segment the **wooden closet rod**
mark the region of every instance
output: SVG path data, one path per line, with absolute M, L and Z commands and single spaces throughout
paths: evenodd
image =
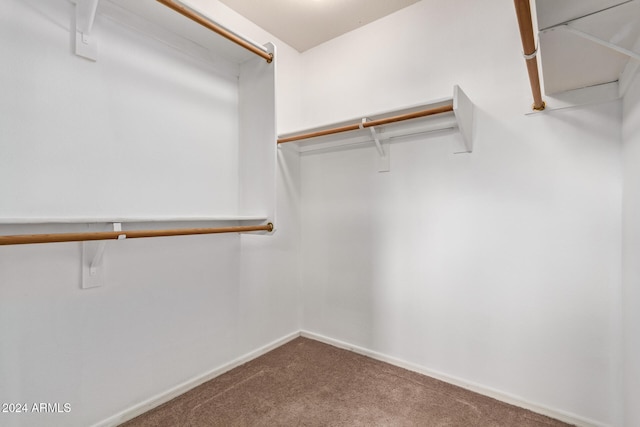
M 253 226 L 238 226 L 215 228 L 196 228 L 153 230 L 95 232 L 75 233 L 48 234 L 18 235 L 0 236 L 0 245 L 11 245 L 44 243 L 72 242 L 77 241 L 114 240 L 135 238 L 158 237 L 208 234 L 249 232 L 256 231 L 273 231 L 274 226 L 271 222 L 265 225 Z
M 523 48 L 524 56 L 526 63 L 534 102 L 532 108 L 536 110 L 540 111 L 545 109 L 545 103 L 542 98 L 540 80 L 538 71 L 537 56 L 537 51 L 535 43 L 531 13 L 530 0 L 514 0 L 516 12 Z
M 393 123 L 442 113 L 453 111 L 453 105 L 445 105 L 447 106 L 438 107 L 399 115 L 370 121 L 323 130 L 295 135 L 277 139 L 278 144 L 296 141 L 311 138 L 333 134 L 365 128 Z
M 263 48 L 237 35 L 209 19 L 202 15 L 183 5 L 179 4 L 173 0 L 156 0 L 160 3 L 168 7 L 208 29 L 215 32 L 220 35 L 265 59 L 267 63 L 271 63 L 273 59 L 273 54 L 267 51 Z

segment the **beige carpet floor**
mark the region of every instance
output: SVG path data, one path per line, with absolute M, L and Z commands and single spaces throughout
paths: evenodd
M 124 424 L 128 427 L 149 426 L 349 426 L 518 427 L 565 426 L 569 425 L 425 376 L 306 338 L 298 338 L 260 357 L 214 379 Z

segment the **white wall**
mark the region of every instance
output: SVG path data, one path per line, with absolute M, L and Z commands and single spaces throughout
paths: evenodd
M 0 138 L 6 142 L 4 155 L 0 159 L 0 192 L 5 203 L 0 218 L 61 217 L 96 217 L 109 218 L 133 216 L 235 215 L 238 207 L 238 77 L 216 72 L 213 65 L 193 58 L 99 15 L 92 36 L 100 41 L 99 62 L 89 61 L 69 53 L 69 32 L 57 24 L 69 25 L 74 6 L 65 0 L 47 2 L 4 2 L 0 53 L 7 63 L 0 71 L 4 101 L 0 106 Z M 176 165 L 185 165 L 184 171 L 175 174 Z M 163 140 L 180 141 L 180 144 L 161 144 Z
M 110 243 L 105 254 L 106 286 L 81 291 L 81 245 L 76 243 L 0 247 L 0 403 L 71 403 L 71 414 L 0 414 L 0 426 L 87 426 L 102 421 L 189 380 L 209 372 L 267 344 L 300 329 L 297 300 L 299 237 L 298 196 L 298 158 L 281 153 L 278 167 L 277 232 L 271 236 L 223 235 L 130 240 Z M 69 31 L 73 9 L 70 3 L 31 0 L 3 2 L 0 8 L 0 20 L 4 28 L 14 25 L 13 13 L 25 13 L 20 16 L 42 32 L 32 38 L 44 37 L 40 43 L 62 43 L 53 50 L 31 52 L 34 66 L 20 69 L 20 77 L 37 95 L 39 65 L 78 61 L 85 68 L 95 65 L 72 54 Z M 205 6 L 215 8 L 220 22 L 261 42 L 275 41 L 279 48 L 278 77 L 281 81 L 278 101 L 279 125 L 283 126 L 298 116 L 298 53 L 215 1 Z M 59 75 L 55 83 L 62 99 L 43 99 L 53 109 L 68 105 L 82 109 L 85 95 L 68 75 Z M 23 115 L 24 125 L 36 128 L 46 119 L 44 108 Z M 2 234 L 29 233 L 47 230 L 51 227 L 4 226 L 0 230 Z M 19 37 L 2 37 L 3 48 L 26 49 L 27 44 Z M 3 137 L 0 141 L 0 158 L 18 141 Z M 144 55 L 144 51 L 133 41 L 129 52 L 125 46 L 122 55 Z M 3 60 L 1 73 L 16 76 L 15 64 Z M 46 142 L 53 146 L 66 142 L 56 133 Z M 176 144 L 159 134 L 155 144 Z M 147 66 L 162 65 L 152 57 L 145 57 Z M 100 32 L 102 21 L 98 19 L 95 32 Z M 3 97 L 2 109 L 10 109 Z M 103 49 L 110 43 L 102 39 Z
M 640 227 L 638 219 L 640 215 L 640 160 L 640 78 L 636 75 L 635 81 L 625 96 L 623 104 L 623 139 L 624 143 L 623 156 L 624 185 L 623 210 L 623 290 L 622 294 L 623 308 L 623 334 L 625 426 L 635 426 L 640 425 L 640 407 L 638 403 L 640 399 L 640 262 Z
M 459 84 L 477 106 L 475 153 L 454 155 L 456 134 L 412 138 L 391 146 L 391 173 L 377 173 L 374 148 L 306 155 L 301 158 L 304 329 L 390 356 L 567 415 L 587 423 L 610 425 L 617 423 L 616 335 L 621 269 L 621 107 L 619 102 L 524 117 L 531 100 L 512 1 L 426 0 L 304 53 L 303 126 L 317 125 L 452 95 L 452 85 Z
M 530 103 L 512 1 L 426 0 L 301 55 L 216 1 L 199 0 L 202 8 L 222 23 L 262 43 L 273 41 L 278 45 L 278 133 L 452 95 L 452 86 L 459 83 L 477 105 L 475 153 L 454 156 L 455 134 L 411 138 L 392 147 L 391 173 L 377 174 L 373 148 L 298 157 L 287 150 L 279 150 L 276 232 L 273 236 L 201 236 L 119 242 L 117 251 L 109 248 L 105 260 L 108 271 L 108 286 L 88 291 L 80 290 L 80 247 L 77 243 L 0 248 L 0 402 L 71 402 L 72 414 L 0 416 L 2 426 L 33 426 L 58 424 L 83 426 L 98 422 L 298 329 L 305 329 L 389 355 L 443 374 L 602 425 L 618 425 L 615 345 L 621 273 L 621 105 L 613 103 L 526 117 L 522 114 Z M 637 160 L 638 82 L 625 100 L 625 226 L 626 426 L 637 425 L 638 367 L 636 266 L 638 240 L 632 232 L 637 202 L 632 188 Z M 70 20 L 48 21 L 62 37 L 68 33 Z M 73 82 L 61 78 L 59 84 L 80 101 Z M 16 227 L 3 227 L 2 232 L 23 231 Z M 46 3 L 32 0 L 22 3 L 39 6 Z

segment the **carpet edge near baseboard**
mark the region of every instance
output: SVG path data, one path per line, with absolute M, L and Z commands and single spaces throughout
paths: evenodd
M 412 371 L 444 382 L 497 400 L 515 406 L 571 424 L 577 427 L 612 427 L 609 425 L 574 414 L 529 401 L 521 397 L 500 391 L 477 383 L 466 381 L 460 378 L 452 376 L 378 352 L 306 330 L 300 330 L 300 336 L 321 342 L 387 363 L 391 365 Z
M 136 404 L 113 415 L 91 426 L 92 427 L 112 427 L 117 426 L 157 407 L 197 387 L 202 384 L 219 376 L 235 368 L 261 356 L 301 336 L 301 332 L 297 331 L 286 335 L 267 344 L 203 374 L 190 379 L 168 390 Z
M 93 425 L 90 427 L 113 427 L 132 419 L 173 399 L 204 383 L 217 377 L 241 365 L 259 357 L 291 341 L 300 336 L 353 352 L 448 383 L 497 400 L 509 404 L 580 427 L 611 427 L 611 426 L 574 414 L 529 401 L 520 397 L 452 376 L 412 363 L 362 347 L 306 330 L 300 330 L 286 335 L 214 369 L 184 382 L 168 390 L 136 404 Z

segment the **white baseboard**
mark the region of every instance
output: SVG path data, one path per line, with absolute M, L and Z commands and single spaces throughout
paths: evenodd
M 137 404 L 93 425 L 92 427 L 113 427 L 132 419 L 198 386 L 262 355 L 300 336 L 311 339 L 344 349 L 415 372 L 440 380 L 512 405 L 527 409 L 579 427 L 611 427 L 608 425 L 573 414 L 528 401 L 520 397 L 436 371 L 371 350 L 308 331 L 303 330 L 285 336 L 202 375 L 191 379 L 175 387 Z
M 318 341 L 340 348 L 344 349 L 418 373 L 434 378 L 495 399 L 540 414 L 580 427 L 611 427 L 605 424 L 563 411 L 537 404 L 517 396 L 497 390 L 436 371 L 364 348 L 308 331 L 302 330 L 300 336 Z
M 132 419 L 154 408 L 159 406 L 192 389 L 202 384 L 227 372 L 234 368 L 250 361 L 300 336 L 300 332 L 294 332 L 270 343 L 256 350 L 246 354 L 230 362 L 208 372 L 204 374 L 191 379 L 151 398 L 137 404 L 93 425 L 92 427 L 113 427 Z

